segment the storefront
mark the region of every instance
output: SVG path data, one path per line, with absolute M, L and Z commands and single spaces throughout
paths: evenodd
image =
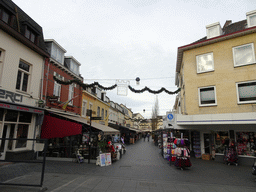
M 97 154 L 99 153 L 98 146 L 98 142 L 99 136 L 106 137 L 115 135 L 119 135 L 119 131 L 118 131 L 107 126 L 92 122 L 90 126 L 85 118 L 83 118 L 78 115 L 70 113 L 64 112 L 58 112 L 54 110 L 47 109 L 44 121 L 42 128 L 41 138 L 49 139 L 49 145 L 46 156 L 50 157 L 73 158 L 78 150 L 82 155 L 86 159 L 96 159 Z M 89 149 L 91 149 L 91 155 L 89 158 Z
M 25 139 L 34 139 L 39 137 L 40 131 L 40 127 L 42 123 L 43 119 L 44 111 L 40 108 L 23 105 L 1 101 L 0 104 L 0 134 L 1 142 L 0 151 L 1 155 L 0 160 L 25 160 L 32 159 L 36 156 L 34 154 L 35 142 L 33 141 L 28 141 Z M 8 140 L 10 139 L 17 139 L 15 140 Z

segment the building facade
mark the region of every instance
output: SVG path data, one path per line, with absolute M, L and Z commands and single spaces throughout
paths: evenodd
M 256 78 L 255 74 L 256 70 L 255 52 L 256 34 L 256 25 L 255 21 L 256 15 L 256 11 L 247 13 L 247 19 L 239 22 L 226 21 L 223 27 L 217 22 L 206 27 L 207 36 L 191 44 L 183 46 L 178 48 L 177 62 L 176 67 L 176 84 L 181 90 L 176 99 L 174 107 L 175 114 L 175 128 L 200 132 L 200 146 L 201 154 L 211 153 L 214 149 L 218 158 L 223 159 L 226 141 L 235 140 L 237 144 L 240 159 L 255 155 L 253 148 L 256 143 L 256 113 Z
M 36 139 L 40 134 L 40 129 L 42 122 L 44 111 L 39 105 L 42 98 L 42 92 L 41 88 L 42 82 L 43 67 L 45 60 L 49 57 L 44 42 L 42 28 L 15 4 L 9 0 L 2 0 L 0 3 L 0 66 L 1 70 L 0 79 L 0 139 L 0 151 L 1 155 L 0 159 L 5 160 L 18 160 L 31 159 L 34 157 L 35 143 L 34 141 L 28 141 L 25 139 Z M 9 139 L 24 139 L 22 140 L 4 140 Z

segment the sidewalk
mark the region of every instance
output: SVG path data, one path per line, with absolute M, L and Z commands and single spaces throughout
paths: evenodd
M 127 151 L 120 160 L 107 167 L 102 167 L 96 166 L 94 162 L 90 164 L 84 163 L 80 164 L 69 161 L 51 161 L 48 159 L 46 164 L 44 180 L 42 188 L 38 187 L 27 187 L 0 185 L 0 191 L 9 192 L 34 192 L 47 190 L 48 191 L 56 192 L 60 191 L 67 192 L 71 191 L 76 192 L 82 191 L 97 192 L 97 191 L 106 192 L 126 191 L 133 192 L 149 191 L 158 192 L 178 191 L 185 192 L 202 192 L 221 191 L 225 192 L 232 191 L 242 191 L 249 192 L 256 191 L 256 185 L 255 178 L 251 173 L 251 167 L 247 166 L 228 166 L 222 163 L 211 161 L 207 161 L 191 158 L 192 165 L 189 169 L 182 171 L 173 166 L 170 166 L 169 162 L 160 155 L 160 150 L 151 142 L 140 140 L 136 144 L 127 146 Z M 41 169 L 41 165 L 29 164 L 13 164 L 0 166 L 0 181 L 16 183 L 36 184 L 40 184 Z
M 156 180 L 136 180 L 120 178 L 109 177 L 105 177 L 91 176 L 93 177 L 68 174 L 60 174 L 46 173 L 45 178 L 44 187 L 42 188 L 31 187 L 7 186 L 0 186 L 0 192 L 37 192 L 41 191 L 58 192 L 118 192 L 116 191 L 125 192 L 140 192 L 144 191 L 155 192 L 174 192 L 178 191 L 183 192 L 217 192 L 221 191 L 226 192 L 255 192 L 255 188 L 251 187 L 210 184 L 186 183 L 169 182 Z M 32 184 L 35 179 L 39 177 L 39 173 L 33 173 L 28 175 L 21 177 L 8 181 L 17 183 L 20 182 L 28 182 L 28 181 Z

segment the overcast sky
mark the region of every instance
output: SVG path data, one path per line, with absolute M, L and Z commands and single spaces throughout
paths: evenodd
M 115 80 L 121 79 L 130 80 L 130 85 L 136 89 L 141 89 L 146 86 L 153 90 L 157 90 L 164 87 L 170 91 L 175 91 L 175 73 L 177 52 L 177 48 L 184 45 L 189 44 L 207 35 L 205 26 L 219 21 L 222 27 L 227 19 L 236 22 L 246 19 L 246 13 L 256 9 L 256 0 L 224 0 L 226 1 L 216 0 L 25 0 L 12 0 L 43 28 L 44 36 L 45 39 L 53 39 L 59 43 L 63 48 L 67 50 L 66 56 L 72 56 L 78 60 L 81 64 L 80 72 L 85 80 L 85 83 L 99 82 L 103 86 L 110 86 L 116 83 Z M 156 95 L 147 92 L 136 94 L 129 91 L 127 96 L 123 96 L 117 95 L 117 88 L 112 91 L 107 91 L 107 95 L 111 100 L 120 104 L 124 104 L 135 113 L 140 113 L 146 118 L 150 118 Z M 165 115 L 166 111 L 171 110 L 174 104 L 176 95 L 169 95 L 165 92 L 158 95 L 160 115 Z M 136 76 L 141 79 L 140 86 L 136 86 Z

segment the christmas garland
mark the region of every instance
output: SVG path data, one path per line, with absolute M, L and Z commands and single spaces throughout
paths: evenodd
M 65 81 L 63 81 L 59 79 L 54 76 L 53 78 L 57 83 L 65 85 L 69 85 L 73 83 L 75 83 L 81 86 L 84 90 L 88 88 L 91 88 L 96 86 L 100 88 L 100 89 L 107 90 L 112 90 L 116 88 L 117 86 L 117 84 L 114 85 L 109 87 L 105 87 L 101 85 L 97 82 L 95 82 L 91 84 L 85 84 L 80 81 L 81 80 L 76 79 Z M 142 93 L 146 91 L 150 92 L 148 93 L 158 94 L 164 92 L 166 92 L 168 94 L 177 94 L 180 90 L 180 88 L 173 92 L 167 90 L 163 87 L 159 90 L 155 91 L 150 89 L 151 88 L 146 87 L 140 90 L 137 90 L 133 88 L 129 85 L 128 87 L 130 91 L 131 91 L 135 93 Z
M 179 88 L 175 91 L 173 92 L 169 91 L 162 87 L 160 90 L 156 91 L 151 90 L 150 88 L 146 87 L 140 90 L 136 90 L 129 85 L 128 87 L 132 92 L 137 93 L 144 93 L 142 92 L 148 91 L 149 93 L 158 94 L 164 91 L 168 94 L 175 94 L 179 92 L 180 90 L 180 88 Z

